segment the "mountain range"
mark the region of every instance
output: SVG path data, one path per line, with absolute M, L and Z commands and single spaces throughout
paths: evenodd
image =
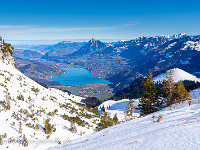
M 91 69 L 96 77 L 105 78 L 111 82 L 110 86 L 113 88 L 115 93 L 119 91 L 128 86 L 136 79 L 145 76 L 150 70 L 155 75 L 163 71 L 174 68 L 179 68 L 184 70 L 192 74 L 197 75 L 199 74 L 200 62 L 199 58 L 200 56 L 200 35 L 196 35 L 196 36 L 184 34 L 180 34 L 178 35 L 157 36 L 151 37 L 140 37 L 136 39 L 127 41 L 120 41 L 113 44 L 104 43 L 98 40 L 93 39 L 87 42 L 87 43 L 74 53 L 57 57 L 57 54 L 53 56 L 43 57 L 44 59 L 49 60 L 54 60 L 57 62 L 61 62 L 73 67 L 80 67 L 84 68 Z

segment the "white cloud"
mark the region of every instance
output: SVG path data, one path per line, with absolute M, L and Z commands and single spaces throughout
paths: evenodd
M 123 24 L 123 26 L 134 26 L 139 24 L 136 22 L 130 22 L 126 24 Z
M 113 28 L 111 27 L 84 27 L 74 28 L 58 27 L 48 27 L 32 26 L 22 26 L 6 25 L 0 25 L 0 33 L 14 34 L 29 33 L 35 33 L 39 32 L 37 33 L 55 32 L 53 33 L 58 32 L 58 33 L 61 32 L 74 31 L 91 30 L 108 30 Z
M 19 28 L 17 29 L 22 28 L 27 28 L 29 26 L 24 26 L 20 25 L 16 26 L 18 25 L 0 25 L 0 30 L 10 29 L 14 29 L 14 28 L 16 29 Z
M 95 27 L 71 27 L 59 26 L 51 27 L 47 26 L 31 25 L 4 25 L 0 24 L 0 36 L 7 40 L 29 40 L 58 39 L 89 39 L 94 37 L 97 38 L 113 38 L 113 37 L 113 33 L 119 35 L 120 31 L 127 28 L 127 26 L 133 26 L 138 24 L 134 22 L 129 22 L 125 24 L 118 24 L 118 25 L 102 27 L 103 26 Z M 116 37 L 114 37 L 114 38 L 118 38 Z

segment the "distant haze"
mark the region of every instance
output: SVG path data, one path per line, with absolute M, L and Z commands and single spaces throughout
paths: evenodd
M 83 42 L 91 40 L 92 39 L 59 39 L 61 40 L 57 39 L 55 40 L 11 40 L 5 41 L 9 43 L 10 43 L 15 46 L 16 44 L 16 46 L 23 45 L 34 45 L 32 46 L 37 45 L 49 45 L 53 44 L 51 45 L 58 43 L 62 41 L 66 41 L 79 42 Z M 122 39 L 99 39 L 100 41 L 105 42 L 116 42 Z

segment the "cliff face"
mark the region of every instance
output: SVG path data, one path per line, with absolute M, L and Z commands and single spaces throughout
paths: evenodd
M 7 43 L 4 42 L 4 39 L 3 41 L 1 36 L 0 38 L 0 60 L 4 63 L 8 65 L 10 65 L 16 68 L 17 68 L 16 63 L 15 65 L 15 61 L 13 57 L 13 53 L 14 47 L 11 46 L 11 44 Z

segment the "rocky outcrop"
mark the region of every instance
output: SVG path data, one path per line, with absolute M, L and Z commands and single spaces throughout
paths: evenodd
M 14 47 L 11 46 L 11 44 L 7 43 L 6 44 L 2 38 L 1 36 L 0 39 L 0 60 L 4 63 L 8 64 L 16 68 L 17 68 L 16 63 L 15 65 L 15 61 L 13 57 L 13 53 Z

